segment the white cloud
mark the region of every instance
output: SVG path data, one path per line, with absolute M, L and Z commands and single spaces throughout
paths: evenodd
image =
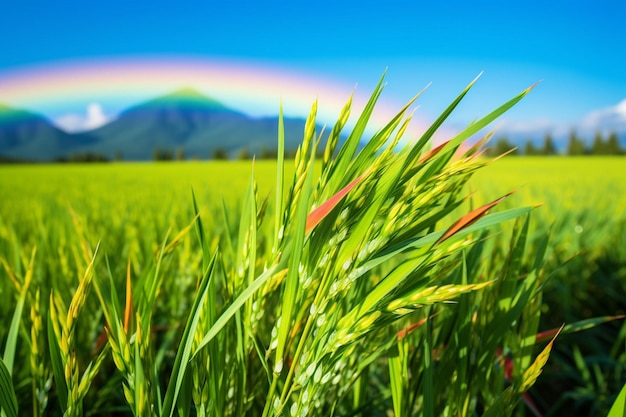
M 501 125 L 497 126 L 497 131 L 504 131 L 513 133 L 524 134 L 532 134 L 538 130 L 549 131 L 553 130 L 555 127 L 555 123 L 551 119 L 543 117 L 545 118 L 536 119 L 531 121 L 505 121 L 501 123 Z
M 91 130 L 99 127 L 109 122 L 112 118 L 104 113 L 102 106 L 98 103 L 90 103 L 87 107 L 85 114 L 80 114 L 72 113 L 61 116 L 55 119 L 54 122 L 60 129 L 73 133 Z
M 616 105 L 592 111 L 577 121 L 569 122 L 559 122 L 546 118 L 525 121 L 505 122 L 499 127 L 498 132 L 519 137 L 534 138 L 541 138 L 548 132 L 555 136 L 567 136 L 573 129 L 581 136 L 585 138 L 591 138 L 598 130 L 604 134 L 615 131 L 619 134 L 626 134 L 626 98 Z
M 626 99 L 621 101 L 621 102 L 614 106 L 594 111 L 584 117 L 580 124 L 581 129 L 588 130 L 593 130 L 626 132 Z

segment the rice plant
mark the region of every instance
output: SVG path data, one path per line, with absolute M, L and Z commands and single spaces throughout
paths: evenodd
M 87 214 L 71 210 L 71 221 L 60 225 L 42 225 L 42 239 L 28 262 L 18 244 L 3 244 L 2 262 L 15 290 L 0 295 L 13 310 L 11 328 L 1 334 L 7 346 L 0 371 L 0 405 L 5 414 L 72 415 L 130 413 L 136 416 L 216 416 L 417 415 L 500 416 L 535 407 L 528 393 L 546 364 L 556 330 L 546 338 L 538 338 L 543 288 L 547 275 L 544 262 L 549 236 L 529 248 L 528 241 L 533 205 L 492 212 L 512 191 L 476 208 L 466 184 L 474 173 L 492 162 L 479 157 L 490 136 L 461 152 L 462 145 L 523 98 L 531 89 L 525 90 L 439 146 L 431 147 L 432 137 L 472 87 L 473 81 L 416 141 L 404 141 L 413 100 L 365 142 L 366 127 L 383 87 L 382 78 L 349 134 L 343 134 L 353 106 L 349 99 L 326 141 L 322 161 L 315 160 L 322 135 L 316 128 L 317 103 L 313 104 L 292 168 L 286 166 L 281 121 L 278 133 L 278 155 L 273 199 L 260 197 L 253 163 L 249 182 L 236 206 L 224 201 L 208 212 L 193 192 L 185 209 L 163 206 L 160 215 L 141 217 L 138 231 L 127 230 L 120 218 L 85 220 Z M 13 369 L 15 346 L 21 333 L 22 343 L 31 347 L 30 369 Z M 188 217 L 180 232 L 163 232 L 166 216 Z M 93 232 L 98 220 L 110 227 L 100 235 Z M 2 227 L 4 237 L 17 233 L 13 229 Z M 25 392 L 22 381 L 30 381 L 30 394 Z M 504 222 L 513 225 L 501 232 Z M 35 404 L 26 411 L 25 401 Z M 2 242 L 18 242 L 13 236 Z

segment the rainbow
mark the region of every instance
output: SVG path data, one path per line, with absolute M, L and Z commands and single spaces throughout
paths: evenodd
M 165 56 L 159 57 L 89 59 L 60 62 L 5 71 L 0 70 L 0 103 L 39 112 L 51 118 L 57 117 L 77 109 L 85 109 L 90 103 L 98 102 L 106 109 L 112 107 L 119 111 L 133 104 L 182 88 L 193 88 L 235 109 L 256 117 L 277 114 L 281 102 L 286 116 L 306 117 L 314 101 L 318 99 L 318 120 L 332 126 L 350 95 L 354 93 L 353 114 L 358 114 L 368 98 L 370 91 L 359 91 L 353 87 L 314 75 L 249 61 Z M 390 103 L 381 98 L 372 119 L 372 130 L 380 127 L 394 116 L 404 103 Z M 423 132 L 427 123 L 414 119 L 411 131 Z M 348 124 L 355 121 L 353 116 Z

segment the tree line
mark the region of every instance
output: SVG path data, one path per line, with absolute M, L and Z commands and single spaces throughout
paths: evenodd
M 589 145 L 573 130 L 569 135 L 565 149 L 561 150 L 557 149 L 553 136 L 547 132 L 539 146 L 529 139 L 520 147 L 516 147 L 507 137 L 501 137 L 496 140 L 486 149 L 485 155 L 493 157 L 507 153 L 512 155 L 547 156 L 562 154 L 572 156 L 597 155 L 626 155 L 626 148 L 621 146 L 616 132 L 612 132 L 604 137 L 601 132 L 597 132 Z M 277 159 L 277 149 L 262 148 L 259 152 L 252 152 L 244 147 L 234 152 L 230 152 L 225 148 L 218 147 L 212 150 L 210 154 L 203 157 L 198 155 L 190 155 L 182 148 L 173 149 L 155 148 L 152 153 L 152 160 L 157 161 L 181 161 L 189 159 L 232 160 L 267 159 Z M 125 159 L 121 151 L 116 151 L 112 159 L 109 155 L 91 152 L 82 152 L 54 159 L 54 162 L 84 163 L 122 161 Z M 12 163 L 29 162 L 6 158 L 0 157 L 0 163 Z M 290 158 L 295 156 L 296 150 L 285 150 L 285 157 Z M 322 149 L 318 157 L 323 155 Z
M 590 145 L 587 145 L 585 141 L 573 130 L 569 135 L 568 141 L 566 147 L 562 152 L 558 150 L 551 134 L 547 132 L 540 147 L 528 139 L 520 149 L 513 145 L 506 137 L 498 138 L 486 152 L 486 156 L 496 156 L 508 152 L 513 155 L 542 156 L 548 156 L 562 154 L 573 156 L 594 155 L 622 155 L 626 154 L 626 149 L 621 146 L 616 132 L 609 133 L 606 137 L 600 132 L 596 132 Z

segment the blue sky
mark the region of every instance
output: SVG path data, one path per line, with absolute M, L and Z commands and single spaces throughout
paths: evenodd
M 433 119 L 480 71 L 484 73 L 474 90 L 455 115 L 452 122 L 461 125 L 467 123 L 537 81 L 543 81 L 506 119 L 509 127 L 570 126 L 591 120 L 616 120 L 626 126 L 626 116 L 619 105 L 626 97 L 626 0 L 497 2 L 493 1 L 458 2 L 370 1 L 262 2 L 191 1 L 177 4 L 161 1 L 54 2 L 41 0 L 34 2 L 6 1 L 0 14 L 0 76 L 60 62 L 161 56 L 243 60 L 248 65 L 267 65 L 362 89 L 369 91 L 387 67 L 386 98 L 401 105 L 428 83 L 433 83 L 419 101 L 421 116 Z

